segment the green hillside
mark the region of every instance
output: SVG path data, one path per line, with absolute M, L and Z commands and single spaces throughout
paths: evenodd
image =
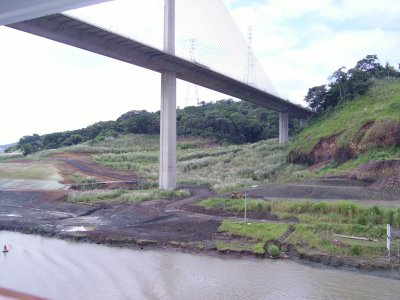
M 244 101 L 222 100 L 213 103 L 202 103 L 198 106 L 191 106 L 181 109 L 177 108 L 177 136 L 182 137 L 190 136 L 207 138 L 222 144 L 237 144 L 252 143 L 267 139 L 276 138 L 278 134 L 278 113 Z M 114 121 L 102 121 L 81 129 L 47 134 L 41 136 L 37 134 L 22 137 L 16 145 L 8 150 L 11 151 L 20 150 L 25 156 L 39 151 L 74 145 L 89 141 L 101 141 L 108 137 L 115 137 L 126 134 L 141 134 L 154 135 L 160 133 L 160 112 L 149 112 L 143 111 L 131 111 L 124 114 Z M 289 129 L 290 135 L 298 131 L 299 123 L 297 119 L 291 119 L 289 123 Z
M 289 148 L 288 158 L 290 162 L 312 164 L 323 162 L 332 162 L 337 165 L 346 162 L 349 168 L 370 160 L 399 158 L 400 154 L 399 148 L 400 144 L 400 80 L 396 79 L 377 80 L 367 93 L 349 102 L 345 102 L 332 109 L 327 110 L 309 122 L 308 126 L 294 138 Z

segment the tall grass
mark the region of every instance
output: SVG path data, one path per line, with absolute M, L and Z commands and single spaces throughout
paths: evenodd
M 291 165 L 286 163 L 286 147 L 278 144 L 277 140 L 269 140 L 267 141 L 261 141 L 257 143 L 238 146 L 230 146 L 231 152 L 219 152 L 222 154 L 215 157 L 215 152 L 210 156 L 205 156 L 201 158 L 182 161 L 178 162 L 178 177 L 181 183 L 193 183 L 207 185 L 217 192 L 222 192 L 241 188 L 259 184 L 271 182 L 279 176 L 301 168 L 300 166 Z
M 215 198 L 210 198 L 201 201 L 198 205 L 205 207 L 207 209 L 215 208 L 219 208 L 227 211 L 242 212 L 244 211 L 244 199 L 237 199 Z M 249 211 L 255 211 L 259 212 L 264 211 L 271 211 L 271 202 L 260 199 L 246 199 L 246 209 Z
M 99 190 L 95 190 L 84 192 L 78 192 L 70 193 L 68 200 L 71 202 L 94 203 L 110 201 L 131 202 L 136 202 L 152 200 L 167 199 L 178 199 L 188 197 L 190 196 L 190 192 L 186 189 L 170 190 L 166 190 L 151 189 L 147 190 L 138 190 L 134 191 L 120 190 L 113 190 L 109 191 Z
M 400 208 L 395 208 L 363 205 L 357 204 L 351 201 L 323 201 L 319 202 L 311 201 L 268 201 L 260 199 L 247 199 L 247 211 L 269 212 L 273 213 L 282 218 L 293 216 L 298 218 L 301 222 L 310 223 L 317 223 L 321 222 L 343 224 L 354 224 L 366 226 L 372 226 L 390 224 L 396 228 L 400 228 Z M 202 201 L 198 204 L 206 208 L 220 208 L 227 211 L 244 212 L 244 199 L 238 199 L 210 198 Z
M 0 162 L 2 161 L 6 161 L 10 160 L 23 158 L 23 157 L 22 153 L 0 153 Z
M 278 144 L 277 140 L 262 141 L 252 144 L 218 146 L 205 139 L 197 138 L 186 138 L 177 141 L 177 157 L 178 163 L 177 170 L 178 184 L 190 184 L 208 186 L 218 193 L 273 181 L 278 177 L 290 173 L 294 170 L 300 170 L 301 166 L 286 164 L 286 146 Z M 153 183 L 158 180 L 159 136 L 135 135 L 127 135 L 116 138 L 108 138 L 103 141 L 95 143 L 87 143 L 58 150 L 60 151 L 75 152 L 91 154 L 92 161 L 112 168 L 136 172 L 141 178 L 150 179 Z

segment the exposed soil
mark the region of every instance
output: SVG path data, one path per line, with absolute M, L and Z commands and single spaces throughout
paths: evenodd
M 313 149 L 312 152 L 313 161 L 314 163 L 325 162 L 332 160 L 334 157 L 337 149 L 336 148 L 336 140 L 338 136 L 339 135 L 335 135 L 330 137 L 322 139 L 321 140 Z
M 294 148 L 289 154 L 288 157 L 292 163 L 307 164 L 311 166 L 317 164 L 335 161 L 339 163 L 343 163 L 354 158 L 358 155 L 366 152 L 368 148 L 377 148 L 386 149 L 392 146 L 400 146 L 400 125 L 398 121 L 391 119 L 383 119 L 385 120 L 373 121 L 368 122 L 363 125 L 346 144 L 339 146 L 337 142 L 344 133 L 343 131 L 334 135 L 322 138 L 313 147 L 309 153 L 304 153 Z
M 213 195 L 209 188 L 184 186 L 192 192 L 189 198 L 177 200 L 157 200 L 134 203 L 111 202 L 90 205 L 67 202 L 68 191 L 30 191 L 0 190 L 0 229 L 32 233 L 90 242 L 111 244 L 121 246 L 145 248 L 178 248 L 184 251 L 216 253 L 215 240 L 237 241 L 241 239 L 220 234 L 217 230 L 223 219 L 243 220 L 242 214 L 217 209 L 207 210 L 194 204 Z M 287 184 L 262 186 L 241 192 L 248 196 L 268 199 L 272 198 L 343 199 L 350 199 L 367 203 L 373 201 L 385 204 L 400 205 L 399 193 L 377 190 L 370 182 L 353 178 L 330 178 L 315 180 L 300 184 Z M 131 173 L 112 170 L 90 162 L 84 157 L 56 158 L 57 166 L 65 177 L 78 172 L 88 175 L 92 175 L 98 180 L 114 181 L 115 185 L 136 175 Z M 297 252 L 282 243 L 290 257 L 332 265 L 369 269 L 387 268 L 386 264 L 374 266 L 367 262 L 358 263 L 358 259 L 348 258 L 344 259 L 332 257 L 328 258 L 320 254 L 306 255 Z M 297 223 L 297 219 L 280 220 L 271 213 L 248 212 L 248 221 Z M 250 255 L 244 250 L 240 255 Z M 229 197 L 229 194 L 219 196 Z
M 126 189 L 138 189 L 139 184 L 142 182 L 138 175 L 132 172 L 117 170 L 103 166 L 99 164 L 96 164 L 90 161 L 90 156 L 88 155 L 72 153 L 68 153 L 67 155 L 55 155 L 52 160 L 57 162 L 57 166 L 64 179 L 63 183 L 71 185 L 71 188 L 76 189 L 81 189 L 83 184 L 77 184 L 72 181 L 72 175 L 80 175 L 96 179 L 96 184 L 98 188 L 107 189 L 117 189 L 121 188 Z

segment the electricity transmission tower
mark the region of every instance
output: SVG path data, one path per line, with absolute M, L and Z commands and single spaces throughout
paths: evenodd
M 200 102 L 198 90 L 198 86 L 197 85 L 192 83 L 188 83 L 186 94 L 185 104 L 188 105 L 193 99 L 196 101 L 196 105 L 199 105 Z M 189 44 L 190 42 L 189 49 L 190 59 L 192 62 L 196 62 L 195 56 L 195 52 L 197 47 L 197 40 L 195 39 L 189 39 Z M 191 96 L 191 92 L 195 94 Z
M 247 33 L 248 42 L 247 62 L 247 64 L 245 82 L 249 85 L 254 86 L 256 82 L 255 81 L 255 59 L 252 48 L 253 31 L 253 27 L 249 25 L 248 30 L 248 35 Z

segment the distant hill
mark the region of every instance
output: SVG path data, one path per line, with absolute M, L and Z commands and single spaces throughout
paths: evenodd
M 177 110 L 177 136 L 189 136 L 209 138 L 219 143 L 228 143 L 232 144 L 253 143 L 265 139 L 278 137 L 278 114 L 253 104 L 242 101 L 234 101 L 229 99 L 219 101 L 215 103 L 203 103 L 198 106 L 192 106 Z M 109 136 L 117 136 L 123 134 L 159 134 L 160 129 L 159 124 L 160 112 L 149 112 L 143 111 L 131 111 L 122 115 L 115 121 L 99 122 L 82 129 L 72 131 L 58 132 L 40 136 L 36 134 L 21 138 L 16 147 L 26 155 L 42 150 L 74 145 L 88 141 L 100 141 Z M 289 134 L 296 132 L 300 126 L 298 120 L 290 119 L 289 124 Z
M 16 145 L 18 143 L 12 143 L 10 144 L 0 145 L 0 153 L 2 153 L 7 149 L 12 147 Z
M 400 78 L 377 80 L 372 87 L 365 95 L 357 97 L 353 100 L 342 104 L 321 114 L 308 125 L 292 142 L 288 156 L 289 162 L 307 164 L 311 165 L 321 163 L 331 163 L 339 165 L 345 163 L 350 167 L 350 160 L 353 167 L 372 160 L 385 160 L 400 157 Z

